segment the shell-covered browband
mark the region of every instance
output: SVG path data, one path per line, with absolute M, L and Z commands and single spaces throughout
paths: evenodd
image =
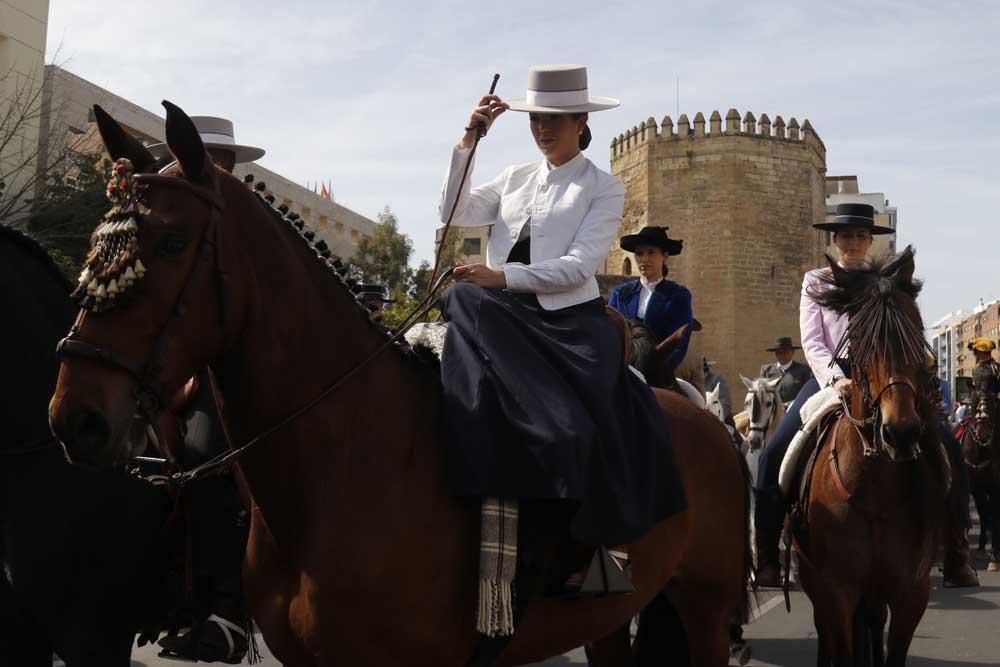
M 107 197 L 113 205 L 91 236 L 91 248 L 84 263 L 77 287 L 71 295 L 81 308 L 94 312 L 100 312 L 113 308 L 136 283 L 141 280 L 146 270 L 139 256 L 138 219 L 149 211 L 141 200 L 134 178 L 134 169 L 130 160 L 122 158 L 115 161 L 107 188 Z

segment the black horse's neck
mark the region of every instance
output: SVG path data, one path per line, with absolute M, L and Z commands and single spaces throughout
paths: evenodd
M 4 428 L 3 448 L 10 450 L 20 449 L 51 437 L 48 421 L 47 406 L 54 390 L 59 364 L 55 349 L 57 342 L 71 326 L 76 310 L 70 299 L 66 281 L 41 247 L 32 239 L 0 225 L 0 309 L 8 318 L 6 326 L 0 328 L 0 349 L 5 351 L 5 395 L 2 409 Z

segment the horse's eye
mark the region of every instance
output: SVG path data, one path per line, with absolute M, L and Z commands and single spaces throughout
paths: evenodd
M 186 238 L 176 235 L 168 235 L 161 238 L 157 244 L 155 251 L 158 256 L 168 259 L 174 258 L 180 255 L 186 247 L 188 242 Z

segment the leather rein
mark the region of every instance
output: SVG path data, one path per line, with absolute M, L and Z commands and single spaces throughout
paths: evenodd
M 880 435 L 877 427 L 881 420 L 880 399 L 890 387 L 899 385 L 908 387 L 915 397 L 919 395 L 916 386 L 910 378 L 898 375 L 889 377 L 885 385 L 871 398 L 865 401 L 871 413 L 868 417 L 861 419 L 853 417 L 846 399 L 841 395 L 840 400 L 843 410 L 843 415 L 854 427 L 862 443 L 863 451 L 863 461 L 872 461 L 880 457 L 885 450 L 884 442 L 878 447 L 874 442 Z M 834 424 L 830 437 L 831 449 L 828 460 L 835 485 L 845 502 L 851 503 L 854 495 L 848 490 L 840 465 L 837 438 L 841 421 L 838 419 Z M 866 437 L 865 430 L 872 427 L 872 438 Z M 914 444 L 915 456 L 920 454 L 919 444 Z M 866 399 L 868 393 L 866 384 Z

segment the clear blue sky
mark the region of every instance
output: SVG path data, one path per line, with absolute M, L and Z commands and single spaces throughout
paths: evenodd
M 911 242 L 918 250 L 918 272 L 927 280 L 922 310 L 928 324 L 948 311 L 1000 296 L 995 218 L 1000 207 L 997 160 L 1000 149 L 1000 3 L 989 0 L 808 3 L 520 2 L 422 2 L 203 0 L 101 4 L 86 0 L 51 0 L 48 52 L 72 71 L 159 114 L 161 99 L 170 99 L 190 113 L 228 116 L 235 120 L 238 138 L 269 150 L 261 164 L 299 182 L 331 179 L 338 201 L 370 217 L 389 204 L 416 245 L 415 259 L 431 258 L 439 187 L 450 153 L 474 101 L 487 88 L 493 71 L 503 74 L 498 93 L 510 97 L 522 95 L 528 67 L 537 62 L 577 62 L 589 65 L 592 93 L 622 99 L 622 108 L 592 116 L 593 143 L 588 157 L 607 169 L 610 138 L 649 116 L 676 115 L 675 76 L 680 78 L 680 112 L 690 115 L 731 108 L 811 121 L 828 148 L 828 174 L 858 174 L 864 191 L 881 191 L 900 210 L 900 246 Z M 474 182 L 492 177 L 506 164 L 537 159 L 524 115 L 511 113 L 502 118 L 482 146 Z

